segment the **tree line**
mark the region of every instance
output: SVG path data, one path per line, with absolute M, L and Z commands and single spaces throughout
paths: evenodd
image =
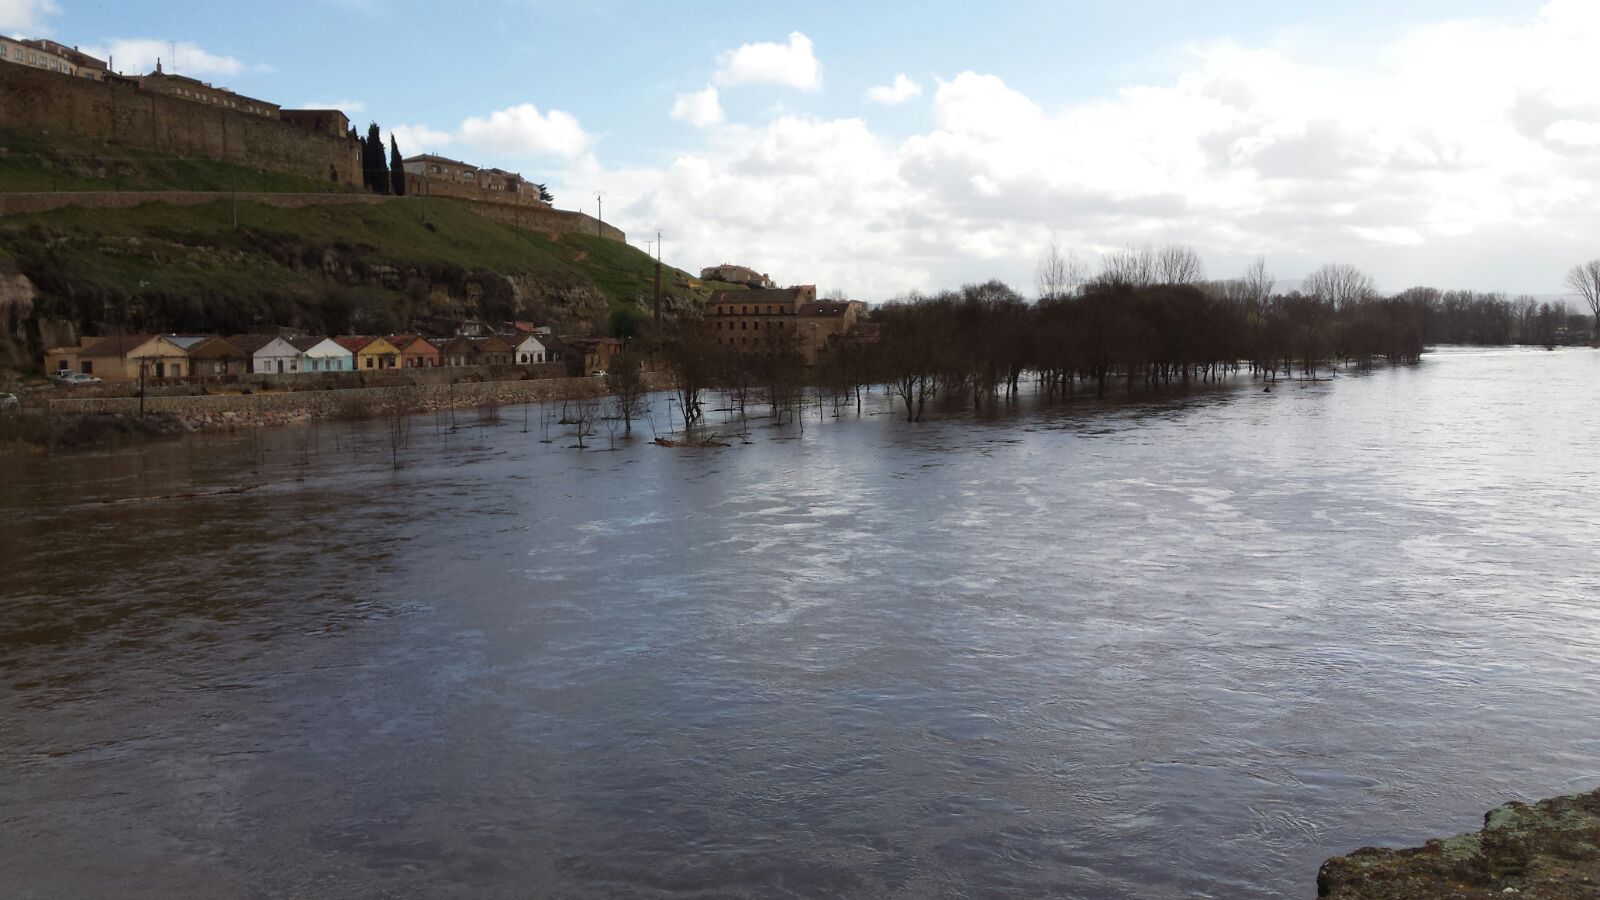
M 867 324 L 868 339 L 839 341 L 811 368 L 779 332 L 769 333 L 768 345 L 752 349 L 719 346 L 701 321 L 680 321 L 661 347 L 678 378 L 678 402 L 687 428 L 704 420 L 705 394 L 719 391 L 740 414 L 753 402 L 765 405 L 778 420 L 802 406 L 807 384 L 840 404 L 859 399 L 862 386 L 880 384 L 904 404 L 908 420 L 920 420 L 931 401 L 967 399 L 976 408 L 1018 394 L 1026 378 L 1048 397 L 1212 382 L 1243 372 L 1264 381 L 1419 363 L 1426 346 L 1437 343 L 1558 345 L 1582 335 L 1584 321 L 1558 304 L 1492 293 L 1413 288 L 1388 297 L 1378 292 L 1371 277 L 1349 264 L 1325 264 L 1289 291 L 1281 291 L 1261 258 L 1235 279 L 1206 280 L 1199 256 L 1190 247 L 1176 246 L 1134 247 L 1105 255 L 1098 273 L 1053 246 L 1040 261 L 1034 300 L 997 280 L 927 295 L 913 294 L 875 308 Z M 1600 265 L 1598 260 L 1589 275 L 1595 290 L 1596 328 L 1600 331 Z

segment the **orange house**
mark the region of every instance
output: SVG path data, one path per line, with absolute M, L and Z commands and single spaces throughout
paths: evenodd
M 418 335 L 390 335 L 387 340 L 399 350 L 399 365 L 403 368 L 420 368 L 437 367 L 443 365 L 443 355 L 439 346 Z

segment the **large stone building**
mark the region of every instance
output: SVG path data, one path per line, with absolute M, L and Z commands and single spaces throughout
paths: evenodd
M 0 37 L 0 60 L 12 64 L 28 66 L 44 70 L 95 81 L 105 81 L 108 69 L 107 63 L 74 48 L 48 40 L 36 40 L 14 39 Z
M 432 154 L 422 154 L 405 159 L 402 165 L 408 177 L 408 192 L 417 194 L 483 200 L 516 204 L 549 206 L 541 200 L 541 188 L 519 174 L 496 168 L 480 168 L 468 163 Z
M 247 113 L 275 120 L 280 119 L 280 106 L 252 98 L 184 76 L 163 72 L 162 62 L 158 59 L 155 71 L 138 79 L 139 85 L 142 90 Z
M 813 365 L 855 327 L 866 307 L 861 301 L 817 301 L 815 285 L 716 292 L 707 305 L 707 320 L 716 344 L 742 352 L 767 352 L 782 347 L 792 347 L 800 352 L 808 365 Z
M 338 139 L 348 138 L 350 127 L 350 120 L 342 111 L 334 109 L 281 109 L 279 114 L 281 122 L 315 133 Z

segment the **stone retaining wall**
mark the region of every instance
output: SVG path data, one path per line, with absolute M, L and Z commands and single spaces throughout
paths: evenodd
M 182 397 L 147 397 L 144 404 L 146 411 L 173 414 L 197 429 L 228 428 L 284 424 L 316 418 L 358 418 L 396 413 L 408 414 L 455 408 L 472 408 L 494 403 L 508 405 L 603 396 L 603 378 L 561 378 L 532 380 L 316 391 Z M 82 414 L 97 413 L 138 414 L 139 404 L 137 397 L 48 400 L 47 409 L 50 414 Z M 670 382 L 660 375 L 647 374 L 643 377 L 652 390 L 664 388 Z

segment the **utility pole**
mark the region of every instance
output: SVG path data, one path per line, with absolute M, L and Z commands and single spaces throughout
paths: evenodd
M 603 191 L 596 191 L 595 195 L 597 202 L 597 237 L 603 237 Z
M 654 277 L 654 303 L 653 307 L 654 329 L 658 339 L 662 329 L 661 292 L 661 230 L 658 229 L 655 243 L 656 255 L 656 261 Z

